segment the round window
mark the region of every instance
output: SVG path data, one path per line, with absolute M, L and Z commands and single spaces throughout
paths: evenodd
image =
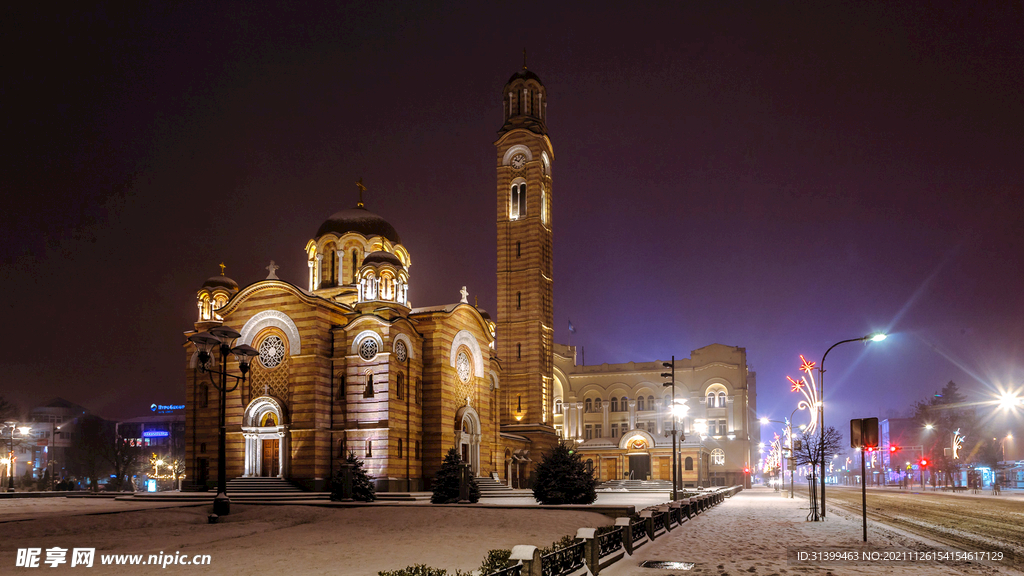
M 401 362 L 405 362 L 408 357 L 408 353 L 406 345 L 404 341 L 398 340 L 394 345 L 394 351 L 397 358 Z
M 281 364 L 284 357 L 285 347 L 283 342 L 280 337 L 272 335 L 266 338 L 261 342 L 258 350 L 260 362 L 265 368 L 274 368 Z
M 469 357 L 464 351 L 460 351 L 457 356 L 456 365 L 457 372 L 460 379 L 463 383 L 467 383 L 469 381 L 471 373 L 471 365 Z
M 367 338 L 359 345 L 359 353 L 361 358 L 368 361 L 373 359 L 378 353 L 378 343 L 372 338 Z

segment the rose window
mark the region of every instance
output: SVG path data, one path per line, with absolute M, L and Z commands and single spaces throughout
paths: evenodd
M 378 353 L 378 346 L 376 341 L 372 338 L 367 338 L 359 345 L 359 353 L 361 358 L 368 361 L 373 359 Z
M 467 383 L 469 381 L 471 373 L 471 367 L 468 355 L 464 352 L 459 352 L 456 361 L 456 367 L 459 378 L 463 383 Z
M 407 360 L 408 354 L 407 348 L 405 343 L 401 339 L 395 343 L 394 347 L 394 351 L 397 358 L 400 362 L 404 362 Z
M 259 347 L 259 358 L 262 365 L 267 368 L 274 368 L 281 364 L 284 357 L 285 347 L 283 342 L 279 336 L 269 336 L 262 341 Z

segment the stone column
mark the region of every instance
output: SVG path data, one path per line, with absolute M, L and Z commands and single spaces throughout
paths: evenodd
M 540 552 L 535 546 L 527 545 L 517 545 L 513 547 L 509 560 L 514 565 L 517 561 L 522 564 L 521 576 L 542 576 L 542 570 Z
M 317 290 L 321 285 L 323 280 L 322 275 L 320 272 L 322 269 L 321 264 L 323 259 L 323 255 L 318 253 L 315 257 L 315 270 L 314 277 L 316 280 L 316 286 Z
M 602 436 L 606 434 L 610 434 L 609 421 L 609 411 L 610 407 L 608 401 L 602 401 Z
M 576 402 L 576 410 L 579 416 L 577 419 L 577 430 L 575 436 L 578 438 L 583 438 L 584 434 L 584 421 L 583 402 Z
M 314 288 L 314 263 L 313 259 L 308 261 L 309 273 L 309 289 L 311 292 Z
M 623 547 L 630 556 L 634 553 L 633 544 L 632 531 L 629 517 L 618 517 L 615 521 L 615 527 L 622 527 L 622 533 Z
M 628 402 L 629 414 L 629 429 L 636 429 L 636 400 L 631 398 Z
M 567 402 L 563 402 L 563 413 L 564 411 L 563 426 L 564 434 L 567 439 L 574 437 L 576 424 L 575 421 L 576 417 L 575 408 L 575 404 Z
M 598 540 L 595 535 L 596 533 L 596 528 L 579 528 L 576 535 L 576 539 L 581 539 L 585 541 L 584 558 L 585 564 L 593 576 L 597 576 L 600 570 L 599 564 L 600 552 L 600 548 Z

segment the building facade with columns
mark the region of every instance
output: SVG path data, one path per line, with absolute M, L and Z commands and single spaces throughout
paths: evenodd
M 560 437 L 575 442 L 583 458 L 601 481 L 626 478 L 672 480 L 672 389 L 662 384 L 671 380 L 661 375 L 670 372 L 662 361 L 588 366 L 576 364 L 576 348 L 558 345 L 555 352 L 554 423 Z M 677 465 L 681 486 L 748 485 L 749 477 L 746 473 L 757 460 L 756 451 L 759 440 L 756 413 L 756 376 L 747 366 L 745 348 L 713 344 L 691 352 L 690 358 L 675 358 L 675 405 L 686 406 L 685 415 L 677 414 Z

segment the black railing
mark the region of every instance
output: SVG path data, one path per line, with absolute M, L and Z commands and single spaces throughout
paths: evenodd
M 613 553 L 622 548 L 622 534 L 623 528 L 621 527 L 598 536 L 599 548 L 599 557 L 602 558 Z
M 632 540 L 634 543 L 638 541 L 647 535 L 646 528 L 644 519 L 630 524 L 632 532 Z
M 489 576 L 521 576 L 522 565 L 523 564 L 519 563 L 490 574 Z
M 664 515 L 658 511 L 653 514 L 653 526 L 655 532 L 665 529 Z
M 558 576 L 568 574 L 583 566 L 585 553 L 585 541 L 581 541 L 566 547 L 555 551 L 546 555 L 541 556 L 541 566 L 542 576 Z

